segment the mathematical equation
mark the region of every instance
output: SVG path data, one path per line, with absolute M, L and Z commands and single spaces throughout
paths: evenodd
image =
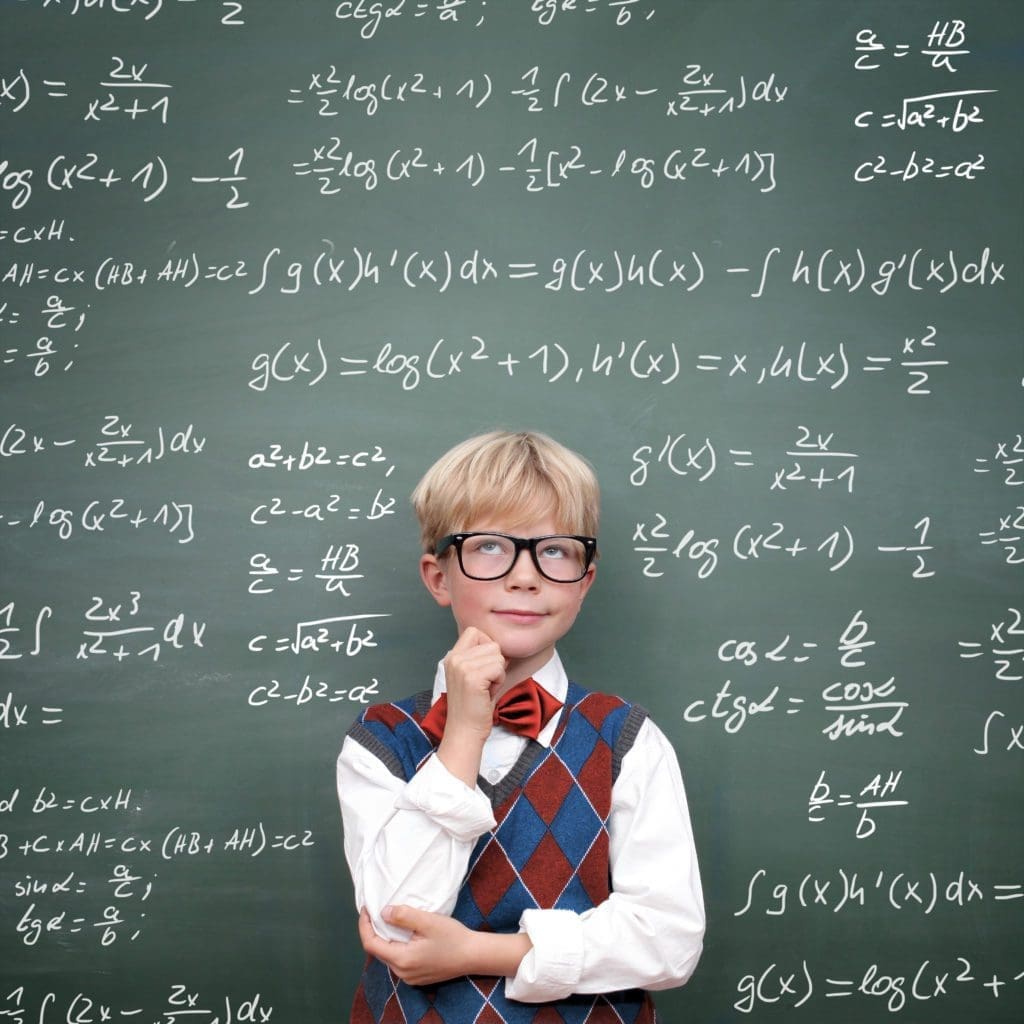
M 897 692 L 894 676 L 879 684 L 868 680 L 830 683 L 820 691 L 824 711 L 835 716 L 821 731 L 830 741 L 861 735 L 887 735 L 898 738 L 904 734 L 898 724 L 910 701 L 895 699 Z M 731 680 L 727 680 L 712 698 L 698 698 L 687 705 L 683 713 L 683 720 L 690 725 L 707 721 L 720 724 L 727 734 L 737 734 L 753 717 L 766 715 L 777 710 L 780 686 L 775 684 L 760 700 L 745 694 L 733 694 Z M 786 714 L 793 715 L 803 710 L 805 698 L 785 697 Z
M 842 252 L 832 248 L 810 253 L 802 249 L 786 256 L 778 245 L 767 249 L 757 266 L 722 265 L 706 270 L 706 259 L 693 250 L 609 251 L 600 253 L 583 248 L 548 261 L 528 260 L 506 261 L 477 249 L 462 255 L 447 249 L 399 251 L 376 255 L 372 248 L 352 247 L 351 257 L 338 255 L 336 245 L 326 238 L 323 250 L 314 258 L 287 259 L 276 245 L 256 265 L 243 258 L 226 262 L 201 260 L 197 253 L 167 260 L 157 268 L 106 257 L 95 268 L 41 267 L 32 262 L 13 262 L 0 276 L 0 283 L 20 288 L 49 275 L 102 290 L 143 286 L 149 281 L 186 288 L 193 287 L 200 281 L 243 282 L 258 275 L 255 285 L 246 291 L 250 296 L 268 290 L 291 296 L 307 288 L 338 288 L 345 291 L 390 284 L 443 295 L 454 286 L 478 287 L 501 282 L 534 282 L 548 291 L 613 294 L 627 288 L 665 289 L 682 296 L 702 286 L 708 273 L 731 275 L 758 274 L 758 283 L 748 297 L 761 299 L 769 288 L 806 288 L 821 294 L 847 295 L 863 291 L 881 297 L 898 288 L 941 295 L 953 289 L 990 289 L 1006 282 L 1005 263 L 995 260 L 989 247 L 965 255 L 952 249 L 934 254 L 921 247 L 878 258 L 868 257 L 859 246 Z
M 964 660 L 972 661 L 987 656 L 991 657 L 995 671 L 994 677 L 997 681 L 1018 682 L 1024 680 L 1024 618 L 1019 608 L 1009 607 L 1009 618 L 990 624 L 987 640 L 988 651 L 984 650 L 985 642 L 974 640 L 958 640 L 959 657 Z
M 166 2 L 168 11 L 174 10 L 177 4 L 194 4 L 199 0 L 37 0 L 43 9 L 51 8 L 53 13 L 73 16 L 83 14 L 93 14 L 135 15 L 146 21 L 153 19 L 163 11 Z M 246 0 L 209 0 L 209 4 L 214 4 L 226 10 L 219 21 L 222 25 L 232 27 L 244 24 L 243 14 Z
M 805 560 L 819 558 L 830 572 L 840 571 L 850 562 L 856 551 L 855 535 L 847 523 L 841 523 L 833 528 L 823 524 L 817 534 L 808 537 L 788 527 L 784 521 L 776 520 L 768 524 L 742 523 L 732 534 L 723 536 L 691 527 L 675 529 L 665 514 L 655 511 L 652 519 L 635 522 L 632 538 L 633 551 L 642 557 L 642 576 L 653 579 L 665 577 L 666 557 L 695 566 L 697 579 L 707 579 L 719 568 L 723 558 L 730 555 L 738 562 L 747 563 L 788 558 Z M 932 517 L 924 516 L 913 525 L 916 536 L 913 542 L 895 545 L 874 545 L 873 549 L 883 554 L 908 554 L 913 556 L 912 578 L 930 579 L 937 573 L 924 558 L 935 549 L 928 541 Z M 1024 520 L 1024 506 L 1018 506 L 1017 512 L 1001 518 L 1002 535 L 994 535 L 992 531 L 979 531 L 979 547 L 994 543 L 1003 544 L 1005 565 L 1018 565 L 1024 560 L 1017 550 L 1022 538 L 1016 523 Z
M 633 549 L 643 560 L 642 575 L 655 580 L 666 575 L 659 556 L 667 555 L 677 560 L 685 559 L 696 564 L 696 579 L 705 579 L 711 576 L 719 566 L 721 555 L 729 550 L 738 561 L 759 560 L 763 558 L 788 556 L 794 558 L 807 554 L 824 556 L 829 572 L 843 569 L 853 555 L 854 541 L 852 532 L 844 526 L 834 530 L 819 541 L 815 536 L 808 545 L 800 536 L 791 536 L 783 522 L 774 522 L 762 530 L 749 523 L 741 525 L 734 533 L 730 548 L 721 548 L 722 537 L 714 536 L 698 536 L 695 528 L 688 528 L 676 538 L 669 530 L 670 520 L 659 512 L 655 512 L 653 521 L 636 521 L 632 537 Z
M 1015 985 L 1024 979 L 1024 971 L 1007 976 L 994 971 L 990 978 L 984 979 L 975 975 L 975 968 L 970 959 L 958 955 L 951 963 L 947 958 L 938 964 L 929 959 L 914 964 L 904 973 L 887 974 L 878 964 L 870 964 L 858 978 L 816 977 L 806 959 L 794 970 L 773 963 L 758 973 L 747 973 L 737 984 L 738 999 L 733 1005 L 738 1012 L 750 1013 L 760 1005 L 777 1004 L 793 1009 L 805 1007 L 815 995 L 826 999 L 860 997 L 866 1002 L 879 1000 L 890 1014 L 944 998 L 952 998 L 958 986 L 988 989 L 993 999 L 998 999 L 1007 985 Z
M 325 680 L 312 681 L 307 673 L 298 685 L 283 683 L 275 678 L 266 684 L 261 684 L 253 688 L 248 695 L 247 702 L 251 707 L 266 707 L 272 705 L 297 708 L 309 705 L 318 707 L 323 703 L 331 704 L 345 701 L 366 705 L 380 696 L 379 681 L 374 677 L 366 682 L 342 687 Z
M 903 736 L 902 729 L 897 727 L 910 702 L 898 699 L 895 676 L 880 683 L 865 680 L 833 681 L 820 689 L 824 711 L 835 716 L 821 731 L 830 741 L 860 735 Z M 683 713 L 684 722 L 694 724 L 707 721 L 720 724 L 727 734 L 736 734 L 754 717 L 776 711 L 781 685 L 775 685 L 761 698 L 732 692 L 732 680 L 727 680 L 712 698 L 699 698 L 688 704 Z M 794 641 L 790 633 L 780 640 L 762 644 L 753 639 L 728 639 L 719 645 L 717 655 L 719 662 L 749 669 L 757 665 L 803 664 L 813 660 L 821 646 L 813 641 Z M 877 643 L 869 637 L 869 626 L 862 609 L 858 609 L 840 635 L 836 648 L 841 668 L 862 668 L 867 664 L 862 655 Z M 785 697 L 786 715 L 799 714 L 806 702 L 803 697 Z
M 386 516 L 395 514 L 396 498 L 385 494 L 382 488 L 378 488 L 370 500 L 369 505 L 349 506 L 344 503 L 349 500 L 339 493 L 331 493 L 323 500 L 304 503 L 297 503 L 292 499 L 275 496 L 253 507 L 249 517 L 249 524 L 256 526 L 266 526 L 274 522 L 289 518 L 326 522 L 337 516 L 352 520 L 376 521 Z
M 15 897 L 21 900 L 32 899 L 16 924 L 15 932 L 24 946 L 34 947 L 43 936 L 62 944 L 68 943 L 72 935 L 93 935 L 103 947 L 111 946 L 121 937 L 132 943 L 139 937 L 146 911 L 137 911 L 137 920 L 124 915 L 133 913 L 129 903 L 120 902 L 106 905 L 97 919 L 91 920 L 88 915 L 72 916 L 74 911 L 55 908 L 75 897 L 90 895 L 90 882 L 79 877 L 76 871 L 62 877 L 42 879 L 28 875 L 13 884 Z M 133 874 L 130 865 L 116 864 L 106 882 L 112 891 L 102 890 L 98 899 L 146 902 L 152 893 L 153 883 L 141 875 Z M 138 927 L 128 924 L 131 919 Z
M 0 513 L 0 527 L 49 530 L 62 541 L 86 534 L 121 532 L 128 528 L 138 530 L 146 526 L 174 536 L 178 544 L 188 544 L 195 538 L 192 503 L 172 500 L 153 507 L 132 504 L 128 499 L 121 498 L 93 499 L 81 507 L 72 508 L 48 503 L 46 499 L 39 499 L 31 509 L 20 515 Z
M 932 69 L 956 74 L 959 68 L 954 65 L 958 58 L 969 55 L 971 51 L 966 47 L 967 35 L 965 21 L 958 19 L 946 21 L 935 21 L 926 38 L 925 45 L 917 51 L 919 55 L 927 58 Z M 890 44 L 881 40 L 878 33 L 869 27 L 857 30 L 856 37 L 854 68 L 859 71 L 875 71 L 882 67 L 881 60 L 901 61 L 911 53 L 911 44 L 901 43 Z
M 44 333 L 35 335 L 28 346 L 12 345 L 5 343 L 0 352 L 0 364 L 6 366 L 16 363 L 20 356 L 32 367 L 33 376 L 37 378 L 45 377 L 63 350 L 58 346 L 63 345 L 69 356 L 79 347 L 79 341 L 72 337 L 80 332 L 86 321 L 89 305 L 80 309 L 64 303 L 60 296 L 52 295 L 47 298 L 43 307 L 38 311 Z M 0 328 L 12 328 L 21 324 L 21 312 L 13 308 L 5 301 L 0 304 Z M 74 358 L 69 358 L 60 368 L 62 372 L 68 372 L 74 364 Z M 41 274 L 42 280 L 48 277 L 47 268 L 42 268 L 47 273 Z M 67 316 L 78 312 L 77 318 Z
M 1021 477 L 1019 468 L 1024 460 L 1024 436 L 1017 433 L 1011 447 L 1011 441 L 1000 441 L 995 443 L 995 451 L 992 456 L 976 457 L 974 472 L 978 474 L 989 474 L 995 467 L 1003 472 L 1003 483 L 1008 486 L 1017 486 L 1024 485 L 1024 477 Z
M 940 878 L 933 872 L 879 870 L 873 877 L 862 878 L 862 873 L 841 868 L 822 876 L 807 872 L 799 880 L 775 881 L 764 868 L 758 868 L 749 879 L 744 907 L 733 913 L 737 918 L 751 912 L 780 917 L 788 912 L 820 908 L 835 915 L 845 910 L 877 906 L 897 911 L 912 910 L 927 916 L 946 907 L 964 908 L 989 900 L 996 902 L 1013 902 L 1024 899 L 1024 883 L 984 883 L 976 881 L 962 870 L 950 878 Z
M 331 544 L 320 560 L 320 572 L 313 575 L 316 580 L 322 581 L 325 592 L 338 594 L 343 597 L 350 597 L 352 592 L 348 587 L 355 581 L 365 579 L 365 574 L 356 571 L 360 565 L 359 545 L 355 543 Z M 252 579 L 248 588 L 248 593 L 259 596 L 273 594 L 280 582 L 293 583 L 302 581 L 306 575 L 306 568 L 293 566 L 283 571 L 275 566 L 269 556 L 263 551 L 250 556 L 249 574 Z
M 99 428 L 99 439 L 93 442 L 84 442 L 83 466 L 94 468 L 103 465 L 114 465 L 122 468 L 162 461 L 174 455 L 191 456 L 203 454 L 208 437 L 198 432 L 194 424 L 175 429 L 158 426 L 154 437 L 135 437 L 135 425 L 116 414 L 107 414 Z M 0 435 L 0 458 L 35 455 L 55 449 L 62 449 L 80 444 L 76 438 L 53 438 L 41 433 L 33 433 L 16 423 L 10 423 Z
M 122 114 L 131 122 L 154 115 L 153 119 L 163 124 L 167 124 L 172 84 L 147 79 L 148 63 L 130 64 L 115 54 L 105 80 L 98 83 L 105 96 L 89 99 L 82 120 L 99 122 L 111 114 Z M 11 112 L 18 113 L 28 105 L 33 95 L 32 81 L 21 67 L 12 79 L 0 75 L 0 111 L 9 103 Z M 47 97 L 53 99 L 65 99 L 69 97 L 67 81 L 58 79 L 41 79 L 40 83 Z M 150 97 L 156 95 L 156 99 L 150 102 Z
M 111 604 L 101 596 L 94 596 L 84 615 L 85 623 L 74 659 L 84 661 L 100 656 L 110 656 L 119 663 L 127 658 L 142 657 L 158 662 L 162 652 L 202 647 L 207 623 L 188 619 L 183 611 L 156 625 L 135 624 L 142 612 L 142 591 L 131 591 L 126 600 Z M 53 619 L 53 608 L 46 604 L 28 618 L 33 622 L 27 629 L 28 641 L 27 649 L 17 649 L 18 637 L 26 627 L 14 624 L 15 602 L 10 600 L 0 611 L 0 660 L 16 660 L 25 656 L 36 657 L 44 652 L 43 625 Z
M 584 145 L 570 144 L 564 149 L 544 148 L 535 137 L 525 142 L 513 154 L 521 163 L 496 162 L 475 151 L 440 157 L 417 145 L 369 155 L 346 148 L 340 137 L 334 136 L 313 148 L 310 159 L 294 161 L 292 165 L 296 177 L 310 177 L 318 183 L 317 194 L 324 196 L 348 195 L 351 191 L 374 192 L 383 186 L 453 177 L 475 189 L 496 173 L 500 176 L 518 175 L 526 193 L 542 192 L 601 177 L 617 179 L 647 190 L 660 182 L 679 183 L 701 178 L 720 181 L 737 177 L 756 186 L 759 193 L 770 193 L 777 187 L 775 152 L 754 150 L 725 156 L 701 146 L 672 149 L 653 155 L 623 148 L 606 160 L 589 156 Z
M 136 907 L 148 902 L 159 874 L 141 873 L 130 864 L 115 863 L 106 878 L 91 879 L 80 869 L 46 875 L 26 873 L 12 882 L 12 890 L 17 901 L 14 912 L 20 915 L 13 929 L 24 946 L 36 946 L 43 937 L 65 945 L 76 935 L 93 938 L 104 948 L 123 938 L 132 943 L 140 936 L 147 912 Z M 192 861 L 222 854 L 255 858 L 275 850 L 289 855 L 310 849 L 317 842 L 311 829 L 274 831 L 261 821 L 215 834 L 174 826 L 158 837 L 85 830 L 59 838 L 47 832 L 21 838 L 8 832 L 0 832 L 0 859 L 16 858 L 69 857 L 89 859 L 107 857 L 158 858 L 163 861 Z M 42 790 L 32 806 L 32 814 L 73 809 L 86 814 L 114 798 L 84 797 L 63 801 L 52 791 Z M 97 912 L 78 912 L 78 905 L 98 901 L 115 900 Z M 19 796 L 19 790 L 0 803 L 0 813 L 13 812 Z M 119 809 L 130 796 L 131 791 L 119 791 L 116 798 Z
M 857 839 L 866 839 L 877 832 L 876 811 L 908 806 L 909 801 L 897 795 L 903 775 L 903 771 L 889 771 L 885 773 L 877 773 L 858 789 L 854 785 L 848 793 L 836 790 L 833 783 L 827 781 L 828 770 L 822 770 L 812 788 L 808 802 L 807 821 L 814 824 L 820 824 L 826 821 L 826 814 L 830 811 L 852 808 L 860 813 L 853 833 Z
M 996 528 L 979 531 L 979 537 L 982 545 L 1001 547 L 1005 556 L 1004 561 L 1012 566 L 1024 563 L 1024 552 L 1020 549 L 1024 540 L 1024 505 L 1017 505 L 1007 514 L 998 516 L 996 520 Z
M 834 432 L 813 434 L 811 429 L 800 425 L 792 448 L 784 453 L 786 458 L 794 460 L 770 470 L 771 482 L 768 489 L 785 491 L 799 484 L 807 484 L 819 491 L 828 486 L 837 485 L 837 489 L 848 494 L 853 494 L 858 453 L 833 450 Z M 630 475 L 630 484 L 640 488 L 648 482 L 650 465 L 663 466 L 675 477 L 688 477 L 698 482 L 704 482 L 714 475 L 724 460 L 718 446 L 709 437 L 697 438 L 681 447 L 687 433 L 669 434 L 655 457 L 655 447 L 648 444 L 633 450 L 632 461 L 636 465 Z M 757 467 L 752 449 L 728 448 L 728 459 L 733 467 L 744 470 Z
M 973 749 L 978 756 L 989 756 L 992 752 L 1003 753 L 1024 752 L 1024 717 L 1016 723 L 1009 719 L 1006 713 L 999 709 L 995 709 L 987 715 L 982 727 L 981 746 Z
M 371 356 L 339 355 L 331 342 L 318 337 L 313 345 L 284 341 L 275 350 L 261 352 L 250 363 L 255 375 L 247 383 L 255 391 L 265 391 L 272 385 L 299 383 L 312 388 L 327 379 L 372 375 L 395 380 L 404 392 L 471 373 L 497 372 L 499 380 L 534 373 L 546 384 L 577 384 L 596 379 L 623 379 L 666 385 L 695 380 L 698 374 L 721 374 L 724 381 L 753 384 L 818 384 L 832 391 L 851 383 L 854 366 L 843 342 L 822 356 L 805 341 L 792 349 L 780 343 L 770 361 L 755 362 L 756 354 L 732 352 L 728 356 L 699 352 L 690 364 L 681 351 L 682 342 L 647 339 L 593 342 L 592 350 L 573 345 L 572 352 L 558 340 L 544 341 L 531 351 L 517 354 L 506 344 L 473 333 L 468 342 L 441 337 L 411 350 L 387 340 Z M 897 366 L 910 378 L 904 393 L 914 396 L 931 395 L 931 375 L 937 367 L 949 366 L 949 360 L 934 358 L 925 350 L 936 347 L 936 329 L 929 325 L 919 338 L 905 336 L 899 346 L 902 358 L 867 354 L 860 369 L 864 380 Z M 1007 457 L 1005 451 L 996 459 L 1012 474 L 1019 459 Z M 975 472 L 985 472 L 986 459 L 979 459 Z
M 219 996 L 212 1003 L 201 1000 L 201 994 L 192 985 L 176 984 L 168 985 L 169 993 L 165 1002 L 156 1010 L 130 1003 L 115 1005 L 97 996 L 79 992 L 70 997 L 48 991 L 36 997 L 23 985 L 16 986 L 0 1003 L 0 1017 L 9 1017 L 13 1024 L 23 1024 L 27 1017 L 37 1024 L 91 1024 L 96 1021 L 108 1021 L 119 1020 L 132 1021 L 145 1013 L 150 1020 L 153 1013 L 160 1014 L 152 1024 L 177 1024 L 181 1019 L 210 1024 L 269 1024 L 275 1008 L 259 991 L 241 999 L 229 995 Z
M 708 71 L 699 63 L 687 64 L 679 81 L 671 85 L 635 84 L 613 71 L 576 74 L 568 70 L 550 71 L 535 65 L 519 76 L 515 89 L 496 82 L 489 73 L 446 82 L 419 72 L 389 72 L 373 80 L 330 64 L 326 70 L 310 72 L 306 86 L 290 88 L 287 103 L 299 107 L 311 101 L 318 117 L 335 117 L 354 109 L 367 117 L 403 104 L 440 103 L 450 100 L 467 104 L 479 110 L 504 92 L 525 102 L 525 112 L 533 114 L 572 105 L 585 109 L 609 105 L 657 103 L 663 107 L 667 118 L 694 112 L 704 117 L 741 111 L 748 105 L 777 105 L 784 102 L 790 89 L 774 71 L 763 77 L 749 76 L 727 77 L 716 70 Z
M 299 655 L 305 653 L 333 652 L 346 657 L 355 657 L 364 651 L 378 646 L 375 629 L 364 625 L 365 621 L 392 617 L 390 613 L 360 613 L 313 620 L 297 622 L 292 632 L 272 638 L 268 633 L 254 634 L 248 642 L 248 650 L 254 653 L 269 651 Z
M 257 857 L 269 851 L 297 852 L 316 845 L 312 831 L 307 829 L 298 832 L 272 831 L 261 821 L 213 835 L 175 825 L 158 838 L 93 829 L 59 837 L 44 832 L 22 838 L 12 832 L 20 810 L 35 817 L 75 815 L 97 816 L 122 815 L 133 817 L 142 811 L 131 787 L 120 787 L 116 791 L 68 795 L 45 785 L 23 799 L 19 786 L 0 799 L 0 860 L 17 857 L 36 858 L 55 856 L 82 858 L 158 857 L 165 861 L 203 857 L 224 853 Z M 130 864 L 118 863 L 98 883 L 84 876 L 82 870 L 45 875 L 26 873 L 12 883 L 15 898 L 28 906 L 15 909 L 20 916 L 14 929 L 23 945 L 35 946 L 43 937 L 66 943 L 72 935 L 92 936 L 104 947 L 125 936 L 130 942 L 138 938 L 146 913 L 140 910 L 128 917 L 132 901 L 143 905 L 152 894 L 157 874 L 137 873 Z M 77 896 L 76 905 L 97 897 L 104 906 L 99 914 L 80 913 L 64 905 Z
M 878 129 L 903 133 L 927 130 L 959 135 L 985 123 L 984 102 L 999 90 L 980 88 L 965 88 L 901 96 L 888 110 L 862 109 L 853 116 L 853 123 L 858 130 Z M 954 179 L 974 181 L 987 170 L 986 155 L 981 153 L 951 158 L 940 157 L 914 149 L 897 157 L 880 152 L 858 164 L 853 173 L 854 182 L 865 183 L 881 180 L 912 181 Z M 935 21 L 919 54 L 929 60 L 931 69 L 953 74 L 958 73 L 960 59 L 968 56 L 966 24 L 962 19 Z M 857 31 L 854 67 L 859 72 L 875 72 L 881 68 L 883 58 L 896 64 L 912 53 L 910 43 L 883 43 L 874 30 L 867 28 Z

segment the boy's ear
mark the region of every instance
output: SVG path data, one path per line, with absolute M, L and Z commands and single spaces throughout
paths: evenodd
M 596 575 L 596 565 L 591 564 L 588 568 L 587 573 L 580 582 L 581 591 L 580 596 L 580 604 L 583 600 L 593 583 Z
M 421 558 L 419 565 L 421 578 L 429 592 L 440 606 L 447 607 L 451 605 L 451 598 L 448 590 L 446 570 L 441 564 L 436 556 L 431 554 L 424 554 Z

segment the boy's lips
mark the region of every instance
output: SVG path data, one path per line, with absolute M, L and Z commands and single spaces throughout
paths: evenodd
M 539 611 L 526 609 L 495 609 L 494 614 L 508 620 L 525 623 L 536 621 L 544 617 L 544 613 Z

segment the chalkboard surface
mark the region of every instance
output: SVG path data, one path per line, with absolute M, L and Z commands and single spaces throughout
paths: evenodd
M 28 0 L 0 5 L 0 1011 L 11 1022 L 343 1022 L 362 960 L 334 790 L 334 762 L 346 728 L 366 703 L 424 687 L 455 633 L 420 585 L 408 494 L 425 467 L 455 441 L 495 426 L 543 429 L 592 459 L 604 492 L 599 579 L 561 653 L 574 679 L 642 701 L 677 748 L 691 804 L 710 917 L 704 957 L 689 986 L 657 997 L 665 1021 L 1018 1022 L 1024 1019 L 1024 397 L 1021 92 L 1024 15 L 1018 3 L 595 0 L 423 1 Z

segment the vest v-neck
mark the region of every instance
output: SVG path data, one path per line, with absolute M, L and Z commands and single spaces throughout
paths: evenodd
M 516 761 L 503 778 L 493 785 L 479 775 L 476 783 L 488 799 L 493 810 L 497 810 L 514 791 L 523 784 L 538 759 L 549 749 L 535 740 L 530 739 Z

